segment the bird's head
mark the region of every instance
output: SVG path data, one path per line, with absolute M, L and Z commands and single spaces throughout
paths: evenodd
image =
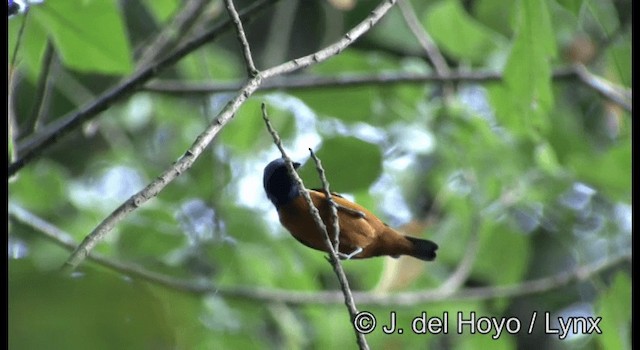
M 299 187 L 296 181 L 290 176 L 283 158 L 279 158 L 272 161 L 265 167 L 263 177 L 263 185 L 268 198 L 269 198 L 276 208 L 278 208 L 282 205 L 286 204 L 293 199 L 300 195 L 299 192 Z M 301 163 L 293 162 L 294 169 L 297 169 Z

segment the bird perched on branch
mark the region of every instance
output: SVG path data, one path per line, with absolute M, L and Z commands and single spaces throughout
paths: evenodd
M 437 244 L 431 241 L 407 236 L 399 233 L 385 224 L 367 209 L 336 194 L 331 194 L 337 208 L 340 232 L 339 237 L 339 257 L 346 259 L 357 259 L 388 255 L 394 257 L 402 255 L 408 255 L 426 261 L 434 260 L 436 256 Z M 281 224 L 300 242 L 311 248 L 325 252 L 329 251 L 323 236 L 324 232 L 319 229 L 310 213 L 308 204 L 302 195 L 298 183 L 289 174 L 284 159 L 278 158 L 268 164 L 265 168 L 263 178 L 263 186 L 268 197 L 277 209 Z M 319 190 L 307 189 L 309 194 L 323 221 L 331 238 L 331 209 L 325 193 Z M 294 168 L 298 168 L 301 164 L 294 162 Z

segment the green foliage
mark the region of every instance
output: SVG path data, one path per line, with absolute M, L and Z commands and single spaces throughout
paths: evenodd
M 500 46 L 501 38 L 466 13 L 459 1 L 453 0 L 441 1 L 428 11 L 422 22 L 443 51 L 458 59 L 472 63 L 482 63 Z
M 109 0 L 93 0 L 81 2 L 46 2 L 41 6 L 35 6 L 32 13 L 34 20 L 50 35 L 63 62 L 70 68 L 81 71 L 97 72 L 107 74 L 121 74 L 130 72 L 132 68 L 131 55 L 125 27 L 116 3 Z
M 602 317 L 601 324 L 602 336 L 599 340 L 602 347 L 608 349 L 631 349 L 631 345 L 630 341 L 631 337 L 629 324 L 632 318 L 631 307 L 631 281 L 628 275 L 618 273 L 614 278 L 613 282 L 609 289 L 603 294 L 598 302 L 598 315 Z
M 356 338 L 343 303 L 290 305 L 285 300 L 292 291 L 321 298 L 340 287 L 325 254 L 300 245 L 281 225 L 262 188 L 262 169 L 279 154 L 262 119 L 263 102 L 289 156 L 305 164 L 299 170 L 308 188 L 322 185 L 307 148 L 312 148 L 321 160 L 332 190 L 351 196 L 397 230 L 434 240 L 440 247 L 435 262 L 386 258 L 346 261 L 342 263 L 353 291 L 383 294 L 430 292 L 446 284 L 461 262 L 473 257 L 460 289 L 482 291 L 476 299 L 453 298 L 409 305 L 356 304 L 379 318 L 376 330 L 366 336 L 371 348 L 508 349 L 531 346 L 560 349 L 630 349 L 631 274 L 626 261 L 534 295 L 507 297 L 490 292 L 545 278 L 538 286 L 560 282 L 546 278 L 606 259 L 631 255 L 631 113 L 574 77 L 558 78 L 554 71 L 580 62 L 603 83 L 631 92 L 631 1 L 602 0 L 454 0 L 410 1 L 417 18 L 461 80 L 447 86 L 435 81 L 387 83 L 375 80 L 401 74 L 429 74 L 434 67 L 397 8 L 340 54 L 298 72 L 295 79 L 372 77 L 371 84 L 259 90 L 247 99 L 190 168 L 117 224 L 92 251 L 116 262 L 149 271 L 176 284 L 154 282 L 87 261 L 70 277 L 56 272 L 71 253 L 45 237 L 37 223 L 9 213 L 9 347 L 58 349 L 167 348 L 175 349 L 248 348 L 352 348 Z M 136 91 L 110 104 L 101 114 L 68 133 L 29 161 L 8 183 L 8 202 L 42 218 L 79 243 L 122 203 L 156 179 L 188 150 L 238 92 L 176 93 L 148 92 L 140 85 Z M 9 59 L 17 46 L 19 28 L 26 22 L 11 72 L 9 120 L 16 127 L 9 145 L 21 158 L 25 145 L 119 80 L 128 78 L 139 55 L 159 34 L 182 35 L 168 26 L 185 6 L 182 2 L 89 0 L 77 2 L 51 1 L 32 5 L 29 14 L 9 18 Z M 244 26 L 257 67 L 264 69 L 279 56 L 290 60 L 304 51 L 343 38 L 345 30 L 371 13 L 373 2 L 355 1 L 353 10 L 338 10 L 330 0 L 312 5 L 283 1 L 267 14 L 259 13 Z M 246 69 L 233 29 L 154 75 L 155 83 L 246 83 Z M 602 334 L 584 335 L 565 340 L 525 333 L 532 311 L 558 313 L 568 310 L 571 316 L 601 317 Z M 519 317 L 523 330 L 494 339 L 488 334 L 457 333 L 456 313 L 498 318 Z M 197 17 L 193 30 L 169 44 L 165 53 L 228 17 L 221 2 L 210 2 Z M 434 318 L 448 316 L 449 334 L 412 334 L 408 325 L 424 311 Z M 37 99 L 48 39 L 54 52 L 43 101 Z M 499 72 L 499 80 L 471 82 L 463 76 L 468 72 Z M 393 311 L 405 333 L 387 335 L 381 331 Z M 286 302 L 247 297 L 245 293 L 272 291 Z M 214 293 L 203 294 L 183 289 L 185 281 L 190 286 L 214 286 Z M 233 1 L 240 10 L 252 1 Z M 273 77 L 286 84 L 291 76 Z M 575 50 L 589 54 L 577 60 Z M 310 8 L 323 12 L 309 17 Z M 40 117 L 32 111 L 42 106 Z
M 114 347 L 159 348 L 169 348 L 175 345 L 174 334 L 164 315 L 160 302 L 143 283 L 127 280 L 111 273 L 93 269 L 80 273 L 75 277 L 62 276 L 51 271 L 41 271 L 34 269 L 28 261 L 12 261 L 9 265 L 9 308 L 11 312 L 9 318 L 9 331 L 11 335 L 9 342 L 11 348 L 34 348 L 67 349 L 79 348 L 91 343 L 95 349 L 110 349 Z M 131 338 L 132 333 L 137 335 Z
M 382 158 L 379 148 L 373 144 L 361 140 L 354 137 L 332 137 L 324 140 L 321 148 L 315 153 L 322 161 L 323 168 L 328 176 L 327 180 L 330 182 L 332 191 L 341 192 L 354 192 L 371 187 L 369 186 L 380 176 Z M 300 174 L 303 179 L 310 188 L 321 188 L 321 185 L 314 162 L 310 159 L 300 170 Z

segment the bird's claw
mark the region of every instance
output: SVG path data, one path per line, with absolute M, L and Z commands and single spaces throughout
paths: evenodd
M 343 260 L 348 260 L 355 256 L 363 251 L 363 248 L 359 247 L 357 247 L 354 251 L 348 254 L 343 253 L 341 252 L 337 252 L 338 257 Z

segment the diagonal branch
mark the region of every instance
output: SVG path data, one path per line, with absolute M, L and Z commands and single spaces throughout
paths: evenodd
M 502 78 L 502 73 L 488 70 L 478 70 L 476 71 L 455 71 L 445 76 L 432 73 L 398 72 L 389 72 L 374 74 L 345 74 L 337 76 L 313 76 L 309 75 L 289 76 L 283 79 L 266 81 L 260 87 L 259 91 L 268 91 L 282 89 L 313 89 L 330 87 L 335 88 L 347 88 L 356 86 L 377 85 L 413 84 L 459 82 L 482 83 L 499 82 Z M 142 88 L 148 91 L 177 95 L 209 94 L 214 93 L 236 91 L 242 86 L 242 82 L 188 83 L 177 81 L 164 81 L 153 81 Z M 572 67 L 555 69 L 552 76 L 554 80 L 562 80 L 575 79 L 576 77 Z
M 572 284 L 588 280 L 605 271 L 631 263 L 632 253 L 627 251 L 584 265 L 548 276 L 511 285 L 466 288 L 455 291 L 422 291 L 387 294 L 365 291 L 352 293 L 359 303 L 374 306 L 410 306 L 418 304 L 433 302 L 473 300 L 491 300 L 501 298 L 512 298 L 549 292 Z M 112 270 L 177 291 L 195 294 L 216 294 L 231 298 L 242 299 L 260 303 L 282 303 L 292 305 L 336 305 L 344 302 L 344 294 L 340 291 L 300 292 L 251 286 L 217 286 L 209 282 L 185 280 L 150 271 L 137 265 L 114 261 L 91 251 L 89 259 Z M 75 249 L 76 243 L 70 235 L 18 205 L 10 202 L 7 209 L 10 217 L 31 228 L 54 244 L 69 250 Z
M 164 54 L 190 31 L 198 18 L 209 1 L 201 0 L 190 0 L 184 2 L 183 8 L 178 14 L 174 16 L 170 24 L 164 27 L 151 43 L 146 46 L 140 55 L 137 64 L 137 69 L 147 66 L 157 60 L 160 56 Z
M 209 42 L 231 28 L 232 24 L 229 20 L 216 26 L 212 29 L 196 37 L 178 48 L 171 54 L 153 64 L 144 67 L 116 86 L 108 90 L 87 105 L 67 116 L 59 119 L 49 125 L 40 132 L 19 145 L 20 158 L 11 163 L 8 168 L 9 176 L 15 173 L 49 146 L 71 131 L 77 128 L 84 122 L 93 118 L 119 100 L 133 93 L 143 84 L 155 76 L 161 71 L 172 65 L 198 48 Z M 252 15 L 279 0 L 263 0 L 254 3 L 250 7 L 243 11 L 240 17 L 247 21 Z
M 323 238 L 329 254 L 329 260 L 339 281 L 352 324 L 356 318 L 358 312 L 352 294 L 348 281 L 338 257 L 338 248 L 333 246 L 327 228 L 323 222 L 318 210 L 313 203 L 311 198 L 302 181 L 295 170 L 291 161 L 283 147 L 279 136 L 276 130 L 272 127 L 267 114 L 264 102 L 262 105 L 262 113 L 266 126 L 274 141 L 281 153 L 291 177 L 295 179 L 306 202 L 309 207 L 310 214 L 320 231 L 323 232 Z M 339 233 L 337 210 L 335 204 L 331 206 L 332 210 L 332 219 L 334 234 L 337 237 Z M 354 327 L 358 345 L 362 349 L 369 349 L 365 336 Z M 312 151 L 310 150 L 313 157 L 326 190 L 328 193 L 328 184 L 324 175 L 324 170 Z
M 576 64 L 574 67 L 574 72 L 581 82 L 590 88 L 594 90 L 603 97 L 622 107 L 631 114 L 632 111 L 632 92 L 615 85 L 609 81 L 602 78 L 592 73 L 582 64 Z
M 223 109 L 218 116 L 195 140 L 191 146 L 176 162 L 142 190 L 135 194 L 117 208 L 98 225 L 81 243 L 72 253 L 63 266 L 63 270 L 68 272 L 73 270 L 87 257 L 90 252 L 114 227 L 130 213 L 163 190 L 167 185 L 183 172 L 190 168 L 195 161 L 223 127 L 232 119 L 239 108 L 257 89 L 265 75 L 270 76 L 283 73 L 325 60 L 344 49 L 345 41 L 341 40 L 320 51 L 322 54 L 306 56 L 300 59 L 291 61 L 263 72 L 250 79 L 246 84 Z M 347 35 L 360 36 L 380 19 L 389 9 L 394 0 L 388 0 L 380 5 L 370 16 L 351 30 Z M 299 61 L 303 63 L 298 65 L 294 62 Z
M 234 7 L 233 0 L 225 0 L 225 4 L 234 25 L 235 30 L 241 45 L 242 49 L 243 56 L 246 64 L 249 77 L 254 77 L 259 73 L 254 64 L 249 44 L 246 37 L 243 27 L 242 22 L 237 12 Z
M 414 9 L 409 0 L 399 0 L 398 6 L 403 17 L 408 27 L 423 49 L 433 65 L 438 76 L 445 77 L 449 76 L 451 72 L 444 57 L 431 37 L 422 25 L 417 17 Z M 454 91 L 453 86 L 451 82 L 446 82 L 444 88 L 445 102 L 450 99 Z

